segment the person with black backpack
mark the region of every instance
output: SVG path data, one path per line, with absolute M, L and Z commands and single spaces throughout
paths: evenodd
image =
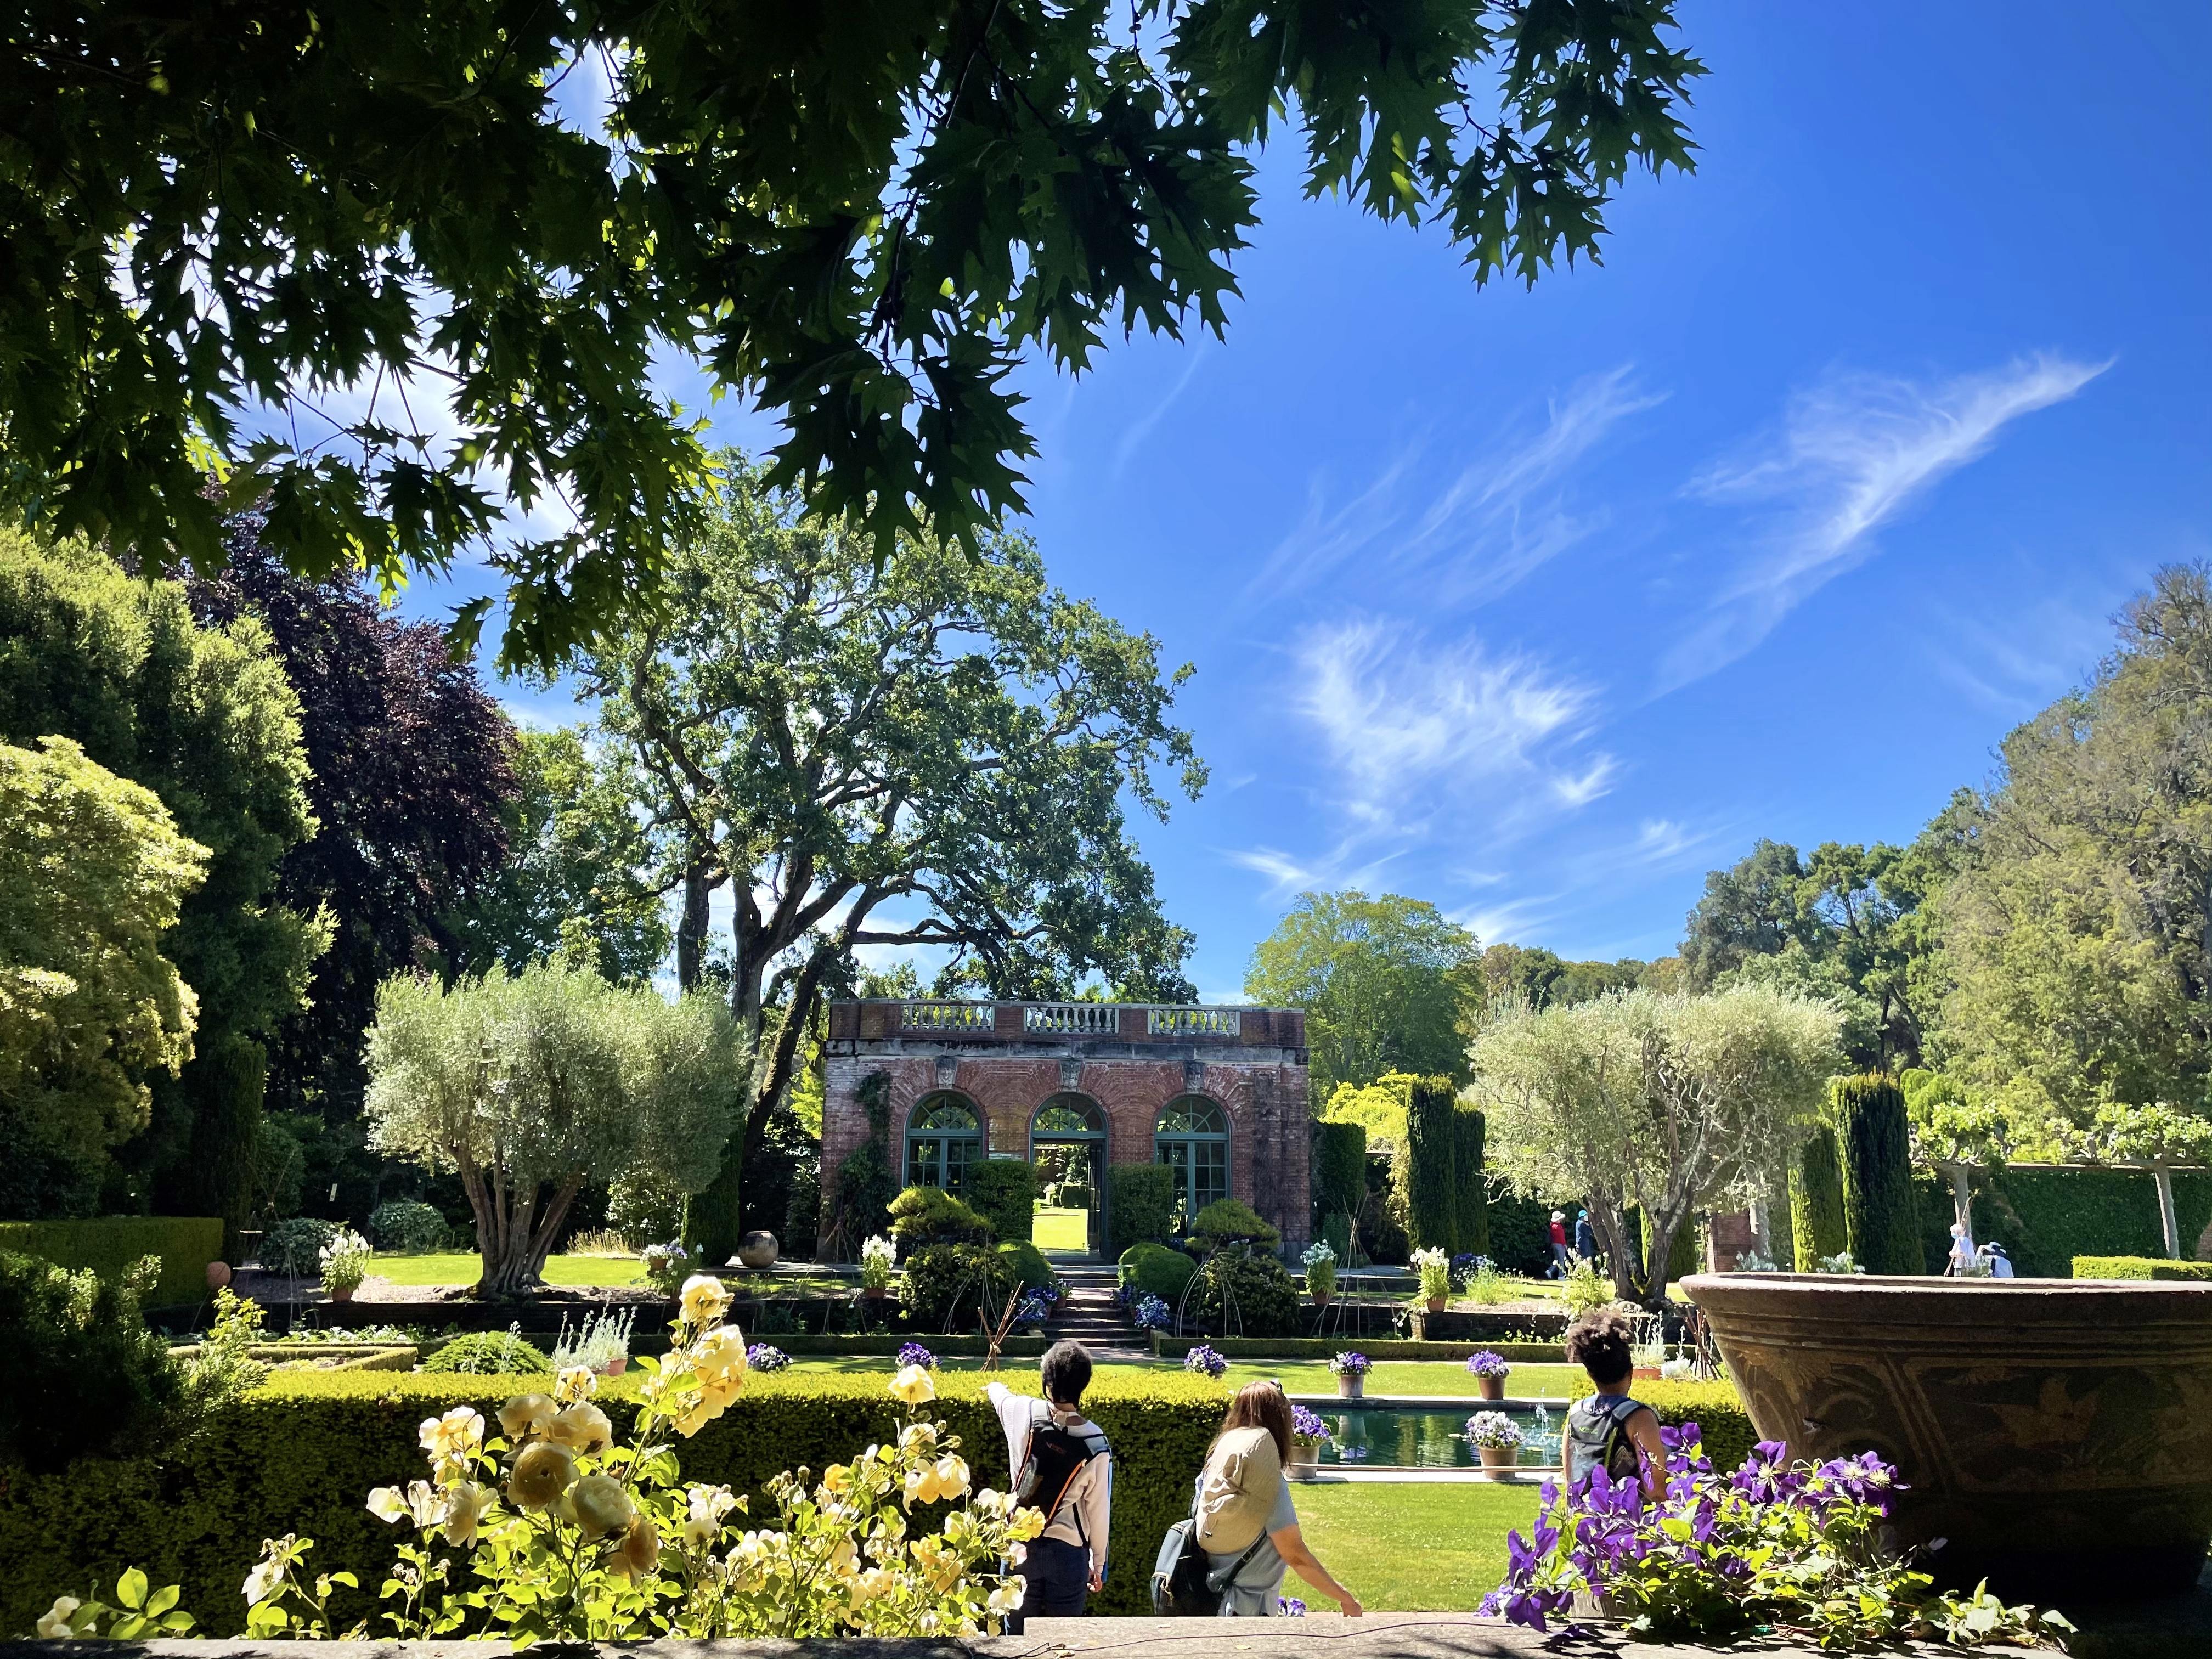
M 1110 1446 L 1104 1433 L 1082 1415 L 1079 1401 L 1092 1375 L 1092 1361 L 1081 1343 L 1063 1339 L 1045 1352 L 1040 1367 L 1044 1399 L 1014 1393 L 996 1381 L 986 1391 L 1007 1440 L 1014 1495 L 1022 1506 L 1037 1509 L 1048 1517 L 1042 1534 L 1027 1545 L 1025 1558 L 1014 1570 L 1024 1581 L 1024 1601 L 1006 1625 L 1008 1633 L 1022 1633 L 1026 1617 L 1073 1617 L 1084 1614 L 1089 1592 L 1103 1589 L 1109 1541 L 1112 1466 Z

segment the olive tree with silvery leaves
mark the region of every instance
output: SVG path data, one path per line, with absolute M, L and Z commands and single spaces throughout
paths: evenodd
M 381 987 L 369 1043 L 371 1145 L 436 1170 L 457 1169 L 474 1213 L 483 1266 L 478 1295 L 514 1294 L 535 1285 L 582 1186 L 645 1173 L 691 1192 L 712 1180 L 731 1122 L 744 1053 L 726 1010 L 708 995 L 672 1002 L 650 988 L 621 988 L 574 963 L 553 962 L 508 975 L 501 968 L 445 986 L 425 977 L 397 975 Z
M 1816 1116 L 1826 1078 L 1840 1063 L 1838 1014 L 1826 1002 L 1748 985 L 1709 995 L 1663 994 L 1640 988 L 1572 1006 L 1510 1009 L 1486 1022 L 1470 1051 L 1477 1078 L 1471 1091 L 1487 1115 L 1489 1162 L 1522 1192 L 1553 1201 L 1583 1200 L 1620 1298 L 1658 1309 L 1665 1303 L 1668 1254 L 1676 1234 L 1698 1212 L 1720 1203 L 1748 1200 L 1790 1154 Z M 1647 1255 L 1627 1218 L 1631 1206 L 1642 1210 Z

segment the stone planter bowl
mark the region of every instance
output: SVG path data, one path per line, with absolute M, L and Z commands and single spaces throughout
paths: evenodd
M 774 1266 L 780 1255 L 779 1243 L 772 1233 L 763 1231 L 755 1231 L 743 1235 L 737 1254 L 738 1261 L 749 1270 L 762 1271 Z
M 1985 1575 L 1997 1593 L 2050 1605 L 2066 1595 L 2132 1595 L 2194 1585 L 2212 1536 L 2212 1285 L 2144 1281 L 1985 1279 L 1761 1273 L 1691 1276 L 1683 1288 L 1703 1311 L 1761 1438 L 1786 1442 L 1793 1456 L 1820 1460 L 1873 1450 L 1896 1465 L 1907 1488 L 1892 1504 L 1900 1542 L 1929 1549 L 1928 1568 L 1946 1582 L 1969 1585 Z

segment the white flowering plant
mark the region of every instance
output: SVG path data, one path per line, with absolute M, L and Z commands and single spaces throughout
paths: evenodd
M 367 1278 L 373 1249 L 368 1238 L 348 1228 L 340 1228 L 319 1251 L 322 1285 L 327 1292 L 352 1291 Z
M 863 1243 L 860 1252 L 861 1281 L 864 1290 L 882 1291 L 888 1288 L 896 1262 L 896 1248 L 890 1239 L 879 1236 L 871 1237 Z
M 1425 1300 L 1447 1299 L 1451 1292 L 1450 1259 L 1441 1248 L 1428 1248 L 1415 1252 L 1411 1260 L 1419 1279 L 1420 1296 Z
M 415 1530 L 382 1587 L 383 1621 L 400 1638 L 496 1637 L 515 1640 L 956 1636 L 999 1632 L 1021 1592 L 1000 1564 L 1018 1563 L 1045 1518 L 1001 1492 L 974 1490 L 957 1438 L 925 1413 L 936 1391 L 927 1371 L 908 1366 L 889 1385 L 906 1413 L 891 1438 L 826 1470 L 811 1487 L 804 1468 L 768 1483 L 775 1514 L 748 1528 L 746 1499 L 725 1488 L 682 1481 L 676 1446 L 719 1416 L 742 1391 L 749 1365 L 743 1334 L 722 1322 L 732 1300 L 719 1279 L 701 1276 L 684 1284 L 667 1357 L 638 1360 L 647 1373 L 627 1444 L 594 1401 L 598 1377 L 584 1365 L 562 1371 L 552 1395 L 522 1394 L 499 1407 L 495 1426 L 465 1405 L 420 1425 L 430 1477 L 370 1492 L 371 1513 Z M 245 1584 L 250 1635 L 331 1637 L 330 1596 L 350 1575 L 310 1576 L 303 1562 L 313 1540 L 273 1540 Z M 914 1529 L 913 1510 L 953 1502 L 932 1534 Z
M 143 1571 L 135 1566 L 126 1570 L 117 1580 L 112 1605 L 92 1599 L 60 1595 L 34 1626 L 35 1637 L 48 1640 L 81 1640 L 99 1638 L 128 1640 L 189 1635 L 194 1622 L 190 1614 L 177 1608 L 180 1590 L 175 1584 L 153 1590 Z

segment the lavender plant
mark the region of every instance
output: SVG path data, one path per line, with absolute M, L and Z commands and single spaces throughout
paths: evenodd
M 1819 1463 L 1788 1462 L 1783 1443 L 1761 1442 L 1744 1468 L 1727 1478 L 1716 1474 L 1694 1423 L 1661 1431 L 1668 1451 L 1664 1495 L 1649 1499 L 1641 1480 L 1611 1480 L 1601 1468 L 1564 1489 L 1547 1480 L 1531 1535 L 1508 1534 L 1508 1575 L 1479 1610 L 1543 1632 L 1582 1595 L 1600 1598 L 1643 1639 L 1704 1641 L 1756 1631 L 1838 1650 L 1916 1638 L 1972 1645 L 2058 1646 L 2073 1626 L 2057 1612 L 2003 1604 L 1981 1587 L 1966 1597 L 1937 1591 L 1929 1576 L 1881 1546 L 1890 1494 L 1901 1489 L 1893 1468 L 1874 1454 Z

